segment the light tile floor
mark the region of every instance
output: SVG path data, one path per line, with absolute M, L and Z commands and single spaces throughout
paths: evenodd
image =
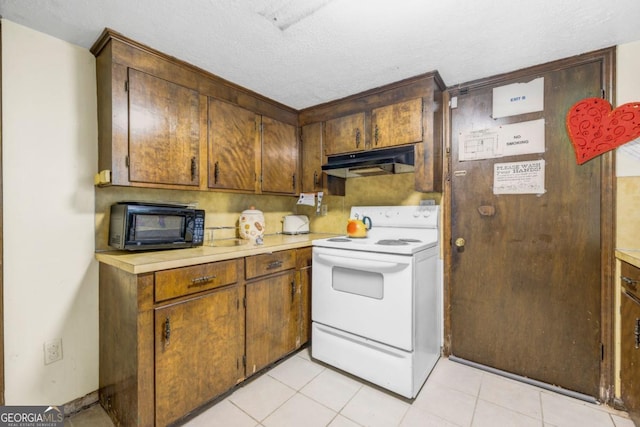
M 412 402 L 395 396 L 311 360 L 308 349 L 304 349 L 279 364 L 263 375 L 249 382 L 212 407 L 186 423 L 187 427 L 311 427 L 319 426 L 344 427 L 378 426 L 383 427 L 589 427 L 635 427 L 626 414 L 601 405 L 594 405 L 441 358 L 420 393 Z M 113 426 L 100 406 L 96 405 L 66 420 L 65 425 L 72 427 L 102 427 Z

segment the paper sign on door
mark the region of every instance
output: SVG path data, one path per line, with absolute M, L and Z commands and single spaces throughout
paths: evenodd
M 462 132 L 459 136 L 459 161 L 477 160 L 535 153 L 543 153 L 545 149 L 545 119 L 517 123 L 476 131 Z
M 494 176 L 493 193 L 497 195 L 500 194 L 541 194 L 545 193 L 545 160 L 541 160 L 506 163 L 498 163 L 494 164 Z
M 543 111 L 544 107 L 544 78 L 540 77 L 527 83 L 518 83 L 497 87 L 493 89 L 493 110 L 492 117 L 495 119 L 510 116 L 533 112 Z

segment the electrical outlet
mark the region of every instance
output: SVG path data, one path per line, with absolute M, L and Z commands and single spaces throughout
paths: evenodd
M 45 365 L 55 362 L 63 358 L 62 345 L 62 340 L 59 338 L 54 340 L 50 341 L 44 343 L 44 361 Z
M 326 216 L 328 211 L 328 207 L 325 203 L 325 205 L 321 205 L 321 216 Z

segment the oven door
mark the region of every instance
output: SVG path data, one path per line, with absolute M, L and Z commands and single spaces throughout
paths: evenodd
M 312 321 L 407 351 L 413 351 L 413 294 L 414 272 L 412 256 L 396 255 L 318 247 L 313 247 Z

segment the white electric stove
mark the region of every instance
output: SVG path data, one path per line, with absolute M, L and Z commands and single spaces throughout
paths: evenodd
M 370 217 L 372 225 L 365 238 L 340 237 L 313 240 L 312 331 L 312 357 L 408 398 L 415 397 L 440 356 L 441 336 L 441 289 L 439 255 L 438 206 L 372 206 L 351 208 L 351 218 Z

